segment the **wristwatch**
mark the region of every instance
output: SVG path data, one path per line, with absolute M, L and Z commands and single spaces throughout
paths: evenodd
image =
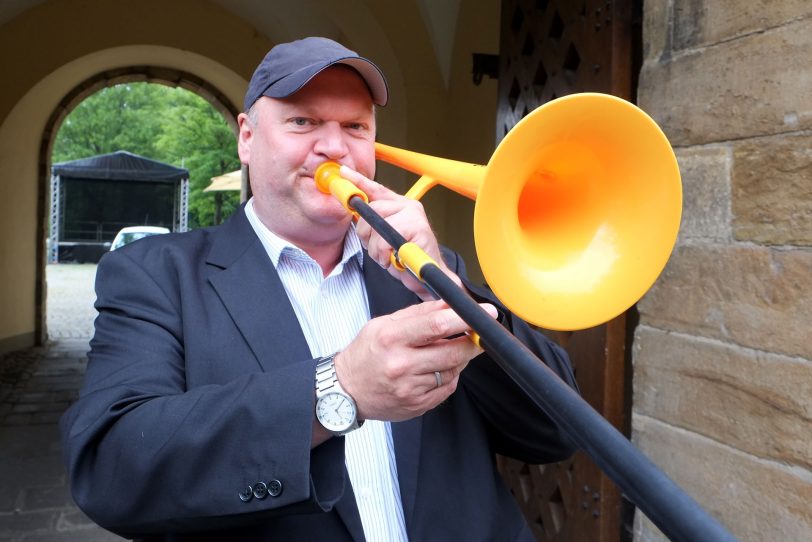
M 357 418 L 357 409 L 354 399 L 340 386 L 333 361 L 337 353 L 325 357 L 319 358 L 316 363 L 315 379 L 316 399 L 315 415 L 323 427 L 336 436 L 342 436 L 360 427 Z

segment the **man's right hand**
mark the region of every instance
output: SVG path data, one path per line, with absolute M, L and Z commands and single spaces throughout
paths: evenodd
M 342 386 L 356 401 L 359 419 L 373 419 L 391 421 L 400 421 L 419 416 L 438 405 L 455 391 L 460 374 L 471 359 L 483 351 L 464 334 L 471 328 L 442 301 L 430 301 L 403 309 L 395 313 L 370 320 L 351 343 L 335 357 L 336 371 Z M 495 318 L 497 310 L 492 305 L 482 305 Z M 435 371 L 440 373 L 442 385 L 438 386 Z

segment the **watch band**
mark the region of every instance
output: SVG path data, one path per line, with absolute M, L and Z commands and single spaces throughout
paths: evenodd
M 320 358 L 316 361 L 315 378 L 316 397 L 318 398 L 324 395 L 329 391 L 336 390 L 346 394 L 338 381 L 337 375 L 335 370 L 334 359 L 337 353 Z
M 330 393 L 338 393 L 346 397 L 352 404 L 355 411 L 355 419 L 350 427 L 343 431 L 338 432 L 330 431 L 335 435 L 340 436 L 344 435 L 362 426 L 364 421 L 359 422 L 357 418 L 357 408 L 354 400 L 343 388 L 340 384 L 335 369 L 334 360 L 338 352 L 321 358 L 316 361 L 315 380 L 316 399 L 317 405 L 320 398 Z

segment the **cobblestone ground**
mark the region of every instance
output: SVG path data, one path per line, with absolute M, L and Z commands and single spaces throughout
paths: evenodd
M 95 276 L 95 265 L 77 265 L 63 264 L 47 266 L 48 310 L 46 317 L 50 340 L 46 346 L 13 353 L 0 357 L 0 542 L 92 542 L 123 540 L 96 526 L 76 508 L 70 496 L 62 461 L 57 423 L 62 413 L 77 396 L 86 366 L 86 354 L 95 316 L 93 283 Z
M 96 315 L 94 307 L 95 297 L 94 285 L 96 269 L 96 264 L 62 264 L 47 266 L 46 271 L 48 297 L 46 321 L 48 330 L 49 339 L 56 341 L 69 338 L 89 340 L 93 332 L 93 321 Z

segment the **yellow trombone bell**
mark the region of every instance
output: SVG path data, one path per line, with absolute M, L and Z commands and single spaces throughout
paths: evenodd
M 637 302 L 654 283 L 668 260 L 679 230 L 682 202 L 680 174 L 672 148 L 662 131 L 646 113 L 627 101 L 609 95 L 586 93 L 566 96 L 544 104 L 522 119 L 504 138 L 486 166 L 454 161 L 376 144 L 376 157 L 422 176 L 406 196 L 418 199 L 437 183 L 475 200 L 474 235 L 478 259 L 487 283 L 502 302 L 523 319 L 544 328 L 558 330 L 586 329 L 610 320 Z

